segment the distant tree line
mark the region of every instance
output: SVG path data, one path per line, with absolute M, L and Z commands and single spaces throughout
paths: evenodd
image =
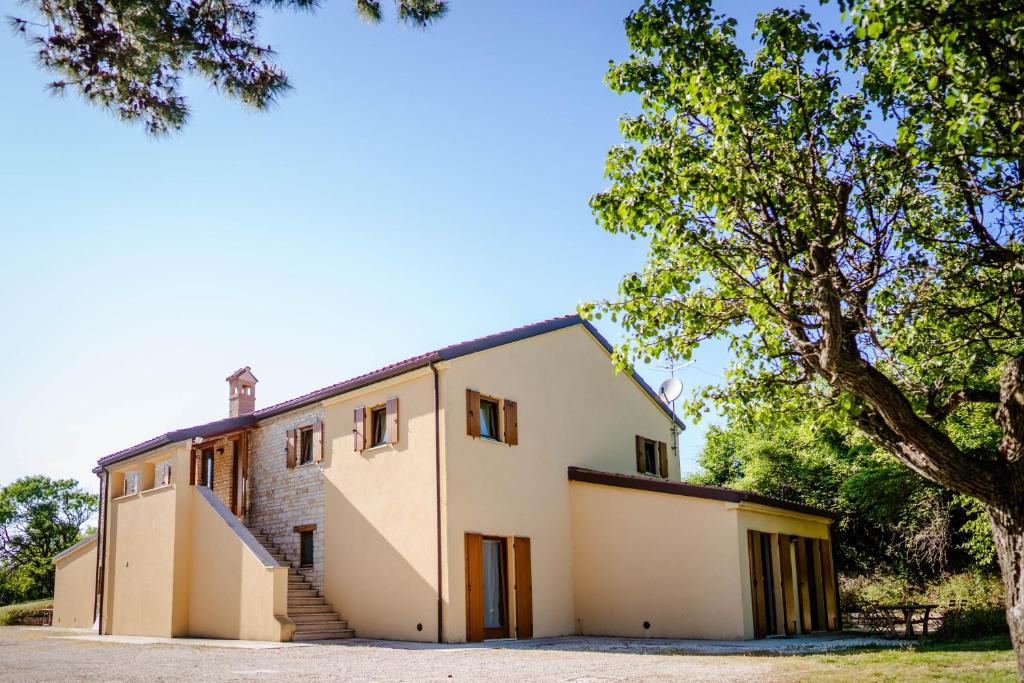
M 98 505 L 98 496 L 85 491 L 74 478 L 54 480 L 40 474 L 19 479 L 0 489 L 0 605 L 16 603 L 53 596 L 54 572 L 53 557 L 76 543 L 90 532 L 82 528 L 96 512 Z

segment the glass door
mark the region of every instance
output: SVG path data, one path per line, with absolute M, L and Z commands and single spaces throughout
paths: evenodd
M 509 637 L 507 598 L 508 596 L 506 539 L 484 538 L 482 543 L 483 567 L 483 593 L 485 638 Z

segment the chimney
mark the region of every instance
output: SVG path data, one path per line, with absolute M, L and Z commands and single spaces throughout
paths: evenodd
M 246 366 L 229 375 L 226 380 L 229 384 L 229 418 L 253 413 L 255 408 L 255 385 L 258 381 L 251 371 L 250 366 Z

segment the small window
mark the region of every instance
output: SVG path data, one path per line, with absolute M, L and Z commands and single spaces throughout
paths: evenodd
M 126 473 L 124 477 L 123 494 L 124 496 L 136 494 L 138 490 L 138 472 L 136 471 Z
M 480 437 L 496 440 L 500 440 L 499 432 L 498 413 L 498 402 L 494 400 L 480 397 Z
M 201 474 L 202 476 L 201 485 L 205 486 L 212 489 L 214 480 L 214 451 L 211 447 L 202 451 L 202 469 Z
M 371 441 L 370 448 L 387 445 L 387 421 L 386 406 L 382 406 L 371 409 Z
M 658 476 L 665 476 L 660 470 L 661 461 L 659 448 L 660 444 L 654 440 L 638 436 L 637 438 L 638 456 L 638 471 L 643 474 Z
M 300 533 L 300 567 L 311 567 L 314 563 L 314 559 L 313 531 L 304 531 Z
M 300 428 L 300 455 L 299 464 L 302 465 L 312 463 L 313 459 L 313 427 Z

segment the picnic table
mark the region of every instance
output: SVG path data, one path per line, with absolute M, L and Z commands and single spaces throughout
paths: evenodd
M 923 635 L 928 635 L 928 624 L 931 610 L 940 606 L 936 604 L 915 604 L 905 603 L 903 604 L 882 604 L 875 606 L 880 610 L 887 613 L 894 614 L 897 612 L 902 612 L 904 621 L 905 631 L 905 637 L 910 638 L 914 637 L 913 623 L 922 623 L 923 627 Z M 923 618 L 918 622 L 913 621 L 913 615 L 917 612 L 923 612 Z

